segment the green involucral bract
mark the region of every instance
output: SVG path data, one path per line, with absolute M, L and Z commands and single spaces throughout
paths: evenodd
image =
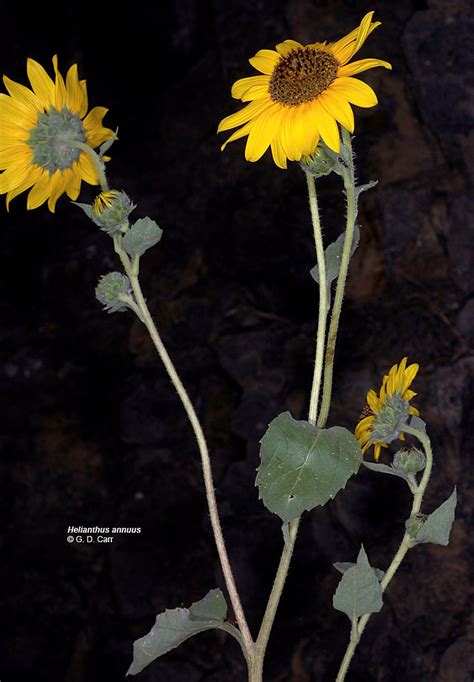
M 354 436 L 346 429 L 338 426 L 327 429 L 318 429 L 307 422 L 294 420 L 289 413 L 285 412 L 273 420 L 261 441 L 260 457 L 261 461 L 256 480 L 260 497 L 267 508 L 280 516 L 284 523 L 301 516 L 302 512 L 324 504 L 344 488 L 349 478 L 357 472 L 362 461 L 361 449 Z
M 376 442 L 390 443 L 398 438 L 409 418 L 409 402 L 402 397 L 399 393 L 395 393 L 387 398 L 384 405 L 378 413 L 376 418 L 373 423 L 373 430 L 369 440 Z

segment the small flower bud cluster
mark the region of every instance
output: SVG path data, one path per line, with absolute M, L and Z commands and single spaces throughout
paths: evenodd
M 111 272 L 101 278 L 95 290 L 97 300 L 103 305 L 105 310 L 110 313 L 117 312 L 124 312 L 127 308 L 127 303 L 123 298 L 131 298 L 132 292 L 130 281 L 128 277 L 118 272 Z
M 394 455 L 393 466 L 398 469 L 404 471 L 409 474 L 415 474 L 425 468 L 426 464 L 426 457 L 423 452 L 416 448 L 410 449 L 401 449 Z

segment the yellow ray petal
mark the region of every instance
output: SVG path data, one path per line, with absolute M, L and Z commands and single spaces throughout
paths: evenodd
M 39 99 L 43 107 L 47 108 L 54 103 L 55 88 L 52 80 L 43 67 L 33 59 L 29 58 L 27 61 L 27 73 L 34 92 Z
M 331 116 L 344 126 L 348 131 L 352 133 L 355 126 L 353 110 L 345 98 L 338 93 L 332 93 L 330 86 L 326 91 L 319 96 L 318 100 L 325 110 Z
M 254 120 L 251 120 L 232 134 L 221 147 L 221 151 L 223 151 L 227 145 L 231 142 L 241 138 L 249 134 L 254 124 Z
M 268 85 L 260 86 L 254 86 L 248 89 L 242 97 L 242 101 L 247 102 L 247 101 L 267 99 L 270 100 L 270 94 L 268 89 Z
M 294 119 L 296 115 L 296 107 L 292 107 L 290 108 L 284 108 L 281 125 L 278 135 L 280 141 L 283 147 L 285 154 L 290 161 L 294 161 L 299 160 L 300 154 L 295 142 L 293 133 L 294 129 Z
M 244 124 L 251 119 L 257 116 L 270 106 L 275 106 L 273 102 L 258 100 L 253 102 L 252 102 L 239 111 L 224 118 L 220 123 L 217 130 L 218 133 Z
M 354 44 L 352 53 L 350 59 L 361 48 L 370 33 L 372 29 L 372 19 L 374 12 L 368 12 L 363 18 L 361 22 L 356 40 Z M 380 22 L 377 23 L 380 25 Z
M 279 168 L 283 169 L 287 169 L 287 159 L 281 142 L 277 134 L 271 144 L 271 148 L 273 159 L 275 163 Z
M 309 102 L 295 107 L 296 111 L 293 120 L 293 138 L 298 154 L 298 161 L 304 155 L 312 154 L 315 150 L 316 145 L 319 138 L 318 117 L 313 102 Z
M 34 185 L 41 175 L 42 169 L 38 167 L 36 167 L 33 169 L 30 168 L 27 177 L 19 184 L 13 189 L 8 192 L 6 198 L 6 206 L 8 211 L 11 200 Z
M 51 192 L 48 201 L 48 208 L 53 214 L 55 211 L 56 204 L 61 195 L 65 192 L 66 182 L 65 176 L 63 172 L 58 170 L 51 176 Z
M 76 63 L 69 68 L 66 77 L 66 104 L 69 110 L 73 113 L 80 114 L 83 104 L 83 91 L 79 83 L 78 72 L 78 67 Z
M 255 121 L 248 138 L 245 150 L 245 157 L 247 161 L 253 162 L 260 159 L 270 145 L 281 123 L 283 111 L 281 107 L 272 107 L 261 114 Z
M 332 44 L 328 45 L 329 50 L 332 52 L 341 65 L 343 65 L 347 63 L 355 53 L 354 47 L 359 36 L 361 26 L 368 16 L 372 17 L 374 12 L 371 12 L 362 19 L 361 25 L 339 40 Z M 367 36 L 371 34 L 382 22 L 372 22 L 369 26 Z
M 88 98 L 86 80 L 81 80 L 79 83 L 81 89 L 82 95 L 82 105 L 80 110 L 79 113 L 81 120 L 86 115 L 88 108 Z
M 32 156 L 32 152 L 31 148 L 24 144 L 21 144 L 0 150 L 0 170 L 4 170 L 10 166 L 16 166 L 28 164 L 31 164 Z
M 88 155 L 83 152 L 81 152 L 79 159 L 78 168 L 78 172 L 82 180 L 92 185 L 99 185 L 99 180 L 98 175 L 93 163 Z
M 404 392 L 411 384 L 415 378 L 419 370 L 419 364 L 415 363 L 407 367 L 405 371 L 402 386 L 402 392 Z
M 235 82 L 232 87 L 231 93 L 233 98 L 237 99 L 241 99 L 243 95 L 247 92 L 247 90 L 254 86 L 268 86 L 270 80 L 267 76 L 264 75 L 260 76 L 254 76 L 240 79 Z
M 35 126 L 38 112 L 32 107 L 3 93 L 0 93 L 0 129 L 3 133 L 3 124 L 29 130 Z
M 346 64 L 346 65 L 339 68 L 338 73 L 338 77 L 347 76 L 352 76 L 356 74 L 379 66 L 392 70 L 391 64 L 385 61 L 371 58 L 367 58 Z
M 68 196 L 72 201 L 76 201 L 80 193 L 81 185 L 81 178 L 78 171 L 77 163 L 75 163 L 72 168 L 65 169 L 66 187 L 66 192 Z
M 56 78 L 54 89 L 54 105 L 57 110 L 61 110 L 66 103 L 67 99 L 66 91 L 66 87 L 62 76 L 59 71 L 58 66 L 58 60 L 57 55 L 54 55 L 53 60 L 52 59 Z
M 376 390 L 370 389 L 367 395 L 367 402 L 371 410 L 376 413 L 378 412 L 381 406 L 380 400 L 375 391 Z
M 276 49 L 278 53 L 286 57 L 291 51 L 299 49 L 303 49 L 303 45 L 296 41 L 288 39 L 276 45 Z
M 339 153 L 340 149 L 340 133 L 335 119 L 327 113 L 327 112 L 319 102 L 317 99 L 314 104 L 317 117 L 317 123 L 321 137 L 329 148 L 333 150 L 334 152 Z
M 43 111 L 44 108 L 39 99 L 29 88 L 10 79 L 6 76 L 3 76 L 3 82 L 10 95 L 17 100 L 36 111 Z
M 250 64 L 257 70 L 264 74 L 268 75 L 272 74 L 273 71 L 281 56 L 277 52 L 270 50 L 266 49 L 262 49 L 257 52 L 255 56 L 249 59 Z
M 14 167 L 10 167 L 0 174 L 0 194 L 5 194 L 13 190 L 26 179 L 31 171 L 31 165 L 28 163 Z
M 378 101 L 375 93 L 372 88 L 365 83 L 353 77 L 342 77 L 336 79 L 331 85 L 331 90 L 343 95 L 348 101 L 357 106 L 366 108 L 371 107 L 376 105 Z
M 36 208 L 43 204 L 48 198 L 51 192 L 51 177 L 48 171 L 44 170 L 42 174 L 38 179 L 28 194 L 27 203 L 27 209 L 31 210 Z

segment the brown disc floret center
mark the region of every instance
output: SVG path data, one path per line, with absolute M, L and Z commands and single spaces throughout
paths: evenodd
M 314 99 L 318 96 L 335 80 L 339 66 L 339 62 L 330 52 L 312 47 L 294 49 L 285 57 L 281 58 L 276 66 L 270 79 L 269 90 L 271 97 L 274 101 L 291 106 L 295 106 Z

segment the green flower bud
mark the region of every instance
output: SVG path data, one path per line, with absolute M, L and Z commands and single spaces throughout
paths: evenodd
M 95 290 L 97 300 L 103 305 L 105 310 L 110 313 L 115 312 L 124 312 L 127 308 L 127 303 L 122 299 L 125 297 L 131 297 L 132 291 L 130 281 L 128 277 L 118 272 L 111 272 L 101 278 Z
M 99 193 L 92 205 L 77 203 L 84 211 L 93 222 L 110 235 L 126 232 L 129 224 L 128 218 L 131 213 L 136 207 L 125 192 L 115 190 Z
M 416 538 L 417 535 L 426 521 L 426 515 L 420 513 L 412 516 L 406 521 L 405 526 L 408 533 L 412 538 Z
M 300 162 L 300 165 L 303 170 L 312 174 L 316 178 L 328 175 L 335 170 L 335 167 L 338 162 L 338 156 L 322 142 L 317 147 L 313 154 L 307 156 L 303 156 Z
M 398 469 L 402 470 L 409 474 L 415 474 L 425 468 L 426 464 L 426 458 L 423 452 L 416 448 L 410 449 L 401 449 L 394 455 L 393 466 Z
M 390 443 L 398 438 L 409 418 L 409 402 L 402 397 L 399 392 L 388 397 L 384 405 L 378 413 L 373 423 L 373 430 L 370 437 L 371 442 L 377 442 Z

